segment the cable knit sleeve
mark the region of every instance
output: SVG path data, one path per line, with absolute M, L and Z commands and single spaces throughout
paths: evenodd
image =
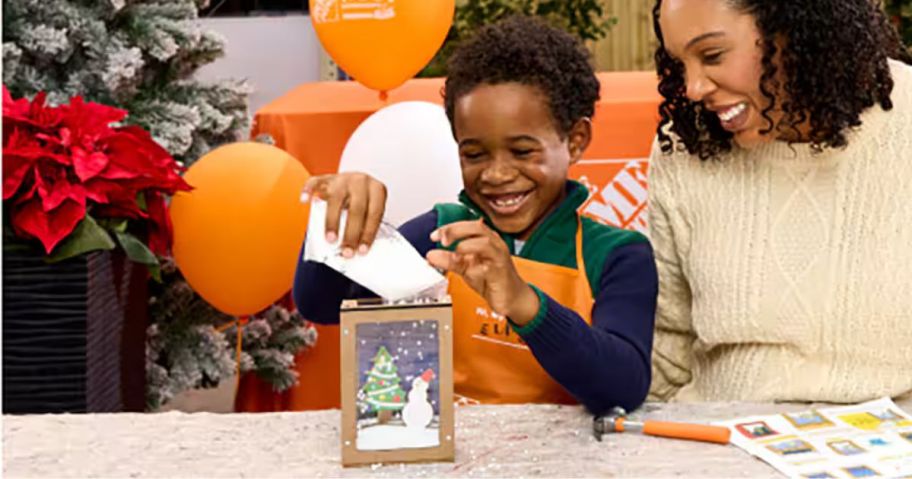
M 649 400 L 670 400 L 679 389 L 691 381 L 692 373 L 694 335 L 691 316 L 691 291 L 687 280 L 682 272 L 681 249 L 689 234 L 684 229 L 685 221 L 673 221 L 673 215 L 680 214 L 675 205 L 675 193 L 679 195 L 684 191 L 675 187 L 678 180 L 675 176 L 671 162 L 682 159 L 662 154 L 656 142 L 651 155 L 648 180 L 649 190 L 648 208 L 649 212 L 650 239 L 654 249 L 659 279 L 659 290 L 656 317 L 656 327 L 652 359 L 652 381 Z

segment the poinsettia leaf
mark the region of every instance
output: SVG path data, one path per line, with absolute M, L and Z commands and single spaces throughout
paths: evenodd
M 109 250 L 114 249 L 116 245 L 107 232 L 90 216 L 86 215 L 73 231 L 54 251 L 46 260 L 51 263 L 58 262 L 78 255 L 97 250 Z
M 66 179 L 66 175 L 60 175 L 50 187 L 42 188 L 46 191 L 39 189 L 39 193 L 42 197 L 42 203 L 44 211 L 47 212 L 54 210 L 63 202 L 68 199 L 75 201 L 81 205 L 85 206 L 86 200 L 85 190 L 84 186 L 78 183 L 71 183 Z
M 68 199 L 52 212 L 43 212 L 40 199 L 35 198 L 21 202 L 15 203 L 12 215 L 12 225 L 20 236 L 37 238 L 45 248 L 46 253 L 51 254 L 59 244 L 72 234 L 78 224 L 86 215 L 86 207 Z
M 9 128 L 11 132 L 4 141 L 3 150 L 3 199 L 9 199 L 15 194 L 37 160 L 46 153 L 38 144 L 19 128 L 14 127 L 10 128 L 4 125 L 5 129 Z
M 126 253 L 129 259 L 135 262 L 147 265 L 158 265 L 158 260 L 154 254 L 140 240 L 130 233 L 115 231 L 115 235 L 119 243 Z
M 152 278 L 158 283 L 162 283 L 161 272 L 161 267 L 159 263 L 154 265 L 145 265 L 149 271 Z
M 126 232 L 128 225 L 128 218 L 112 218 L 104 217 L 97 220 L 97 221 L 100 226 L 106 230 L 113 233 L 116 232 Z M 93 212 L 97 211 L 97 209 L 92 209 Z
M 32 172 L 29 176 L 29 181 L 26 181 L 27 186 L 23 188 L 21 193 L 12 198 L 13 204 L 21 204 L 32 200 L 36 194 L 42 181 L 35 168 L 32 168 Z
M 74 96 L 70 101 L 64 120 L 65 124 L 71 128 L 77 137 L 92 137 L 101 134 L 105 134 L 109 131 L 111 123 L 123 120 L 127 115 L 127 111 L 107 105 L 86 101 L 80 96 Z
M 13 99 L 11 94 L 4 84 L 3 87 L 3 116 L 12 118 L 13 119 L 21 119 L 26 118 L 30 108 L 29 100 L 26 98 Z
M 36 251 L 37 247 L 31 241 L 25 240 L 17 236 L 12 225 L 4 225 L 2 239 L 2 248 L 3 254 L 15 254 L 15 253 Z M 6 209 L 4 207 L 4 215 L 6 215 Z
M 8 155 L 4 154 L 3 169 L 3 200 L 11 198 L 18 190 L 30 168 L 32 164 L 21 162 L 17 162 Z
M 83 150 L 74 148 L 72 158 L 76 175 L 81 181 L 85 181 L 97 175 L 107 166 L 109 159 L 107 155 L 101 152 L 87 152 Z
M 146 200 L 145 195 L 141 192 L 137 194 L 136 198 L 136 202 L 139 208 L 143 211 L 147 211 L 147 204 Z

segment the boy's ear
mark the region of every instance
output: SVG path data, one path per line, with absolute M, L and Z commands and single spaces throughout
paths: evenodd
M 583 117 L 573 125 L 568 133 L 568 147 L 570 155 L 570 164 L 574 164 L 579 161 L 582 155 L 591 142 L 592 134 L 592 126 L 591 119 L 587 117 Z

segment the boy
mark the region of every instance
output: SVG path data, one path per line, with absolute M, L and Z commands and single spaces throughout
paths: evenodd
M 442 204 L 401 226 L 400 231 L 432 265 L 447 271 L 454 305 L 454 378 L 456 395 L 483 403 L 582 403 L 596 415 L 616 406 L 634 410 L 645 399 L 650 383 L 650 360 L 658 281 L 651 247 L 643 235 L 594 223 L 576 213 L 589 194 L 581 184 L 567 179 L 568 167 L 580 159 L 591 138 L 591 120 L 600 89 L 584 48 L 574 37 L 528 17 L 515 17 L 482 29 L 452 55 L 444 91 L 445 106 L 459 149 L 464 188 L 458 204 Z M 341 234 L 344 256 L 367 253 L 381 221 L 385 202 L 385 186 L 363 173 L 344 173 L 311 178 L 304 190 L 327 200 L 327 239 L 332 242 Z M 341 299 L 373 295 L 323 264 L 305 262 L 298 265 L 293 296 L 302 314 L 317 323 L 338 323 Z M 344 205 L 348 212 L 346 231 L 338 233 L 339 215 Z

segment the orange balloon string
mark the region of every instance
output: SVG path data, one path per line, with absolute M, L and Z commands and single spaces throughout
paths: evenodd
M 382 90 L 379 94 L 379 98 L 381 101 L 386 102 L 388 99 L 388 93 L 386 90 Z
M 236 391 L 239 390 L 241 375 L 241 364 L 242 342 L 242 329 L 249 321 L 249 316 L 244 315 L 238 318 L 233 324 L 237 327 L 236 332 Z

